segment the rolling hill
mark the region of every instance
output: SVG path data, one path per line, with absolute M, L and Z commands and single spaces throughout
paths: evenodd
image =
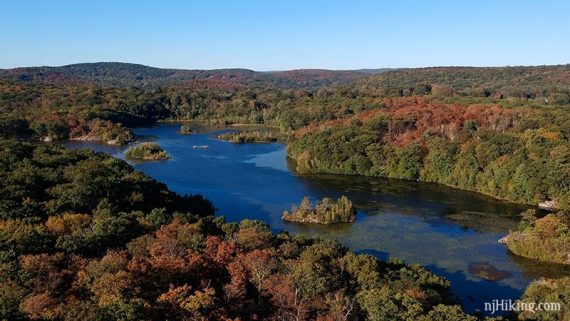
M 0 79 L 15 81 L 66 84 L 76 84 L 95 83 L 103 86 L 122 87 L 154 87 L 172 85 L 188 82 L 206 82 L 224 86 L 236 85 L 289 87 L 296 88 L 316 88 L 324 85 L 345 84 L 367 77 L 371 74 L 387 71 L 383 69 L 360 71 L 345 71 L 314 69 L 304 69 L 288 71 L 280 71 L 260 72 L 247 69 L 188 70 L 180 69 L 165 69 L 146 66 L 138 64 L 111 62 L 98 62 L 67 65 L 58 67 L 29 67 L 9 69 L 0 69 Z

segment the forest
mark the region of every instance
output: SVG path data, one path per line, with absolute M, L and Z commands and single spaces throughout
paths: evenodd
M 0 241 L 0 320 L 184 320 L 356 320 L 365 318 L 374 320 L 434 320 L 479 320 L 463 313 L 449 291 L 449 282 L 417 265 L 407 265 L 400 261 L 381 262 L 369 255 L 356 255 L 335 242 L 273 233 L 265 223 L 247 220 L 237 223 L 226 223 L 222 217 L 214 217 L 212 204 L 200 196 L 178 196 L 161 184 L 136 171 L 125 162 L 104 154 L 87 151 L 68 150 L 55 145 L 45 146 L 5 139 L 0 146 L 0 195 L 1 204 Z
M 242 143 L 265 143 L 274 142 L 279 139 L 278 135 L 270 131 L 265 131 L 253 130 L 243 131 L 239 130 L 241 131 L 237 131 L 221 134 L 216 138 L 234 143 L 244 144 Z
M 375 69 L 348 71 L 343 71 L 316 69 L 305 69 L 285 71 L 259 72 L 247 69 L 190 70 L 155 68 L 137 64 L 125 63 L 103 63 L 86 63 L 69 65 L 58 67 L 34 67 L 0 70 L 0 78 L 19 81 L 26 81 L 67 84 L 95 84 L 108 87 L 133 87 L 154 88 L 182 83 L 199 86 L 203 85 L 216 87 L 223 86 L 241 87 L 248 86 L 277 87 L 305 87 L 314 88 L 326 85 L 349 82 L 363 78 L 371 74 L 380 73 L 389 69 Z
M 560 209 L 570 209 L 570 66 L 477 68 L 457 67 L 336 72 L 319 70 L 262 73 L 238 69 L 207 71 L 166 70 L 130 64 L 102 63 L 56 67 L 20 68 L 0 71 L 0 159 L 0 320 L 435 320 L 483 320 L 483 316 L 465 314 L 449 291 L 449 282 L 419 266 L 395 260 L 384 262 L 367 255 L 356 255 L 337 243 L 274 232 L 258 221 L 228 222 L 214 215 L 214 204 L 200 195 L 179 195 L 118 159 L 100 153 L 68 150 L 56 144 L 42 144 L 37 141 L 90 140 L 111 144 L 125 144 L 135 139 L 130 129 L 167 120 L 219 124 L 261 125 L 279 128 L 287 140 L 288 152 L 300 173 L 354 174 L 439 183 L 533 206 L 548 201 Z M 519 232 L 529 237 L 509 246 L 515 254 L 559 262 L 566 250 L 568 214 L 563 212 L 537 220 L 527 215 Z M 534 281 L 525 292 L 522 300 L 557 301 L 570 306 L 567 279 Z M 564 311 L 558 314 L 510 315 L 508 319 L 564 320 Z M 541 245 L 556 248 L 556 258 L 537 257 Z
M 570 208 L 570 117 L 565 109 L 548 108 L 536 109 L 527 108 L 507 109 L 491 105 L 479 104 L 461 105 L 429 102 L 422 98 L 408 98 L 386 101 L 386 108 L 361 113 L 345 119 L 306 127 L 296 132 L 296 138 L 289 143 L 288 155 L 297 161 L 297 171 L 304 172 L 368 175 L 434 182 L 491 195 L 498 198 L 535 205 L 553 199 L 559 208 Z
M 482 68 L 434 68 L 387 71 L 356 80 L 346 80 L 335 85 L 324 85 L 315 89 L 308 85 L 304 87 L 273 86 L 271 82 L 251 84 L 238 77 L 229 77 L 232 86 L 193 87 L 184 82 L 162 87 L 103 86 L 89 78 L 82 78 L 83 82 L 34 81 L 35 76 L 17 80 L 12 77 L 0 77 L 0 132 L 11 137 L 34 135 L 46 140 L 79 139 L 100 141 L 112 144 L 123 144 L 134 139 L 128 127 L 142 126 L 165 119 L 203 122 L 213 124 L 252 124 L 278 127 L 289 139 L 289 156 L 297 161 L 299 171 L 306 172 L 367 175 L 433 182 L 479 192 L 503 199 L 534 205 L 544 202 L 552 202 L 562 209 L 569 207 L 570 183 L 570 117 L 568 112 L 570 88 L 570 66 Z M 112 63 L 104 75 L 118 77 L 131 70 L 119 68 L 114 75 Z M 203 81 L 218 81 L 206 77 Z
M 257 221 L 227 222 L 221 217 L 213 216 L 213 205 L 201 196 L 178 196 L 162 184 L 136 171 L 125 162 L 101 153 L 65 149 L 56 145 L 45 146 L 4 139 L 0 145 L 0 195 L 2 211 L 0 225 L 0 320 L 320 320 L 374 320 L 469 321 L 484 320 L 484 316 L 464 314 L 449 289 L 449 282 L 420 266 L 396 260 L 380 261 L 367 254 L 356 255 L 336 242 L 272 232 L 266 224 Z M 570 305 L 568 289 L 561 284 L 556 293 L 545 289 L 545 282 L 568 282 L 562 279 L 533 284 L 522 299 L 542 300 L 554 296 L 566 306 Z M 563 315 L 545 314 L 543 320 Z

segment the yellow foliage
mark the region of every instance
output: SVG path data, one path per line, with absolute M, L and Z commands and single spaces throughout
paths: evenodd
M 83 225 L 90 222 L 91 218 L 88 214 L 77 214 L 67 213 L 61 216 L 50 216 L 45 223 L 47 230 L 54 234 L 60 235 L 67 234 L 78 229 Z
M 180 303 L 180 306 L 185 309 L 191 311 L 198 311 L 196 310 L 212 307 L 214 303 L 215 294 L 215 290 L 213 288 L 209 287 L 202 291 L 195 291 L 194 295 L 188 296 L 185 300 Z
M 546 130 L 541 128 L 540 130 L 539 128 L 540 133 L 539 131 L 540 136 L 546 139 L 551 140 L 558 140 L 562 138 L 563 136 L 561 132 L 557 131 L 555 132 Z
M 91 289 L 97 299 L 99 306 L 106 306 L 115 302 L 122 300 L 124 294 L 129 288 L 132 282 L 128 272 L 124 271 L 121 271 L 115 274 L 105 273 L 99 279 L 95 280 Z
M 159 302 L 164 302 L 172 304 L 189 311 L 197 311 L 201 309 L 206 309 L 214 306 L 215 292 L 214 288 L 208 287 L 202 291 L 198 290 L 191 294 L 192 287 L 186 284 L 178 287 L 171 285 L 169 291 L 160 295 L 158 299 Z

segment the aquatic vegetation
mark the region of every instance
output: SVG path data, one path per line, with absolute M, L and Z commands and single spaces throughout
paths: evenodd
M 313 208 L 308 197 L 305 197 L 298 206 L 293 206 L 290 213 L 286 210 L 282 217 L 285 221 L 305 223 L 330 224 L 341 223 L 347 223 L 354 222 L 356 211 L 352 203 L 347 197 L 343 195 L 336 201 L 332 200 L 331 198 L 325 197 L 314 206 Z
M 479 231 L 491 231 L 495 233 L 502 233 L 517 228 L 518 221 L 514 215 L 512 217 L 497 215 L 496 213 L 467 211 L 462 211 L 462 212 L 445 215 L 445 218 L 452 221 L 461 226 L 464 227 Z
M 168 154 L 156 143 L 144 143 L 132 147 L 128 149 L 125 153 L 125 157 L 128 159 L 137 160 L 163 160 L 169 158 Z
M 474 275 L 482 279 L 495 282 L 510 277 L 511 275 L 509 272 L 500 270 L 491 264 L 487 262 L 483 262 L 481 263 L 474 263 L 469 266 L 469 272 Z

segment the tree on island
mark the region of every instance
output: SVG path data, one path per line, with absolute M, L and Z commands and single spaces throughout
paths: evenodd
M 180 134 L 187 135 L 194 134 L 197 132 L 190 127 L 191 126 L 186 125 L 182 125 L 179 130 Z
M 169 157 L 165 151 L 158 144 L 154 143 L 142 143 L 144 144 L 137 145 L 130 148 L 126 151 L 125 156 L 127 159 L 138 160 L 157 160 L 168 159 Z
M 343 195 L 336 201 L 328 197 L 326 197 L 319 201 L 313 209 L 310 199 L 306 195 L 298 206 L 292 206 L 291 213 L 285 211 L 282 218 L 286 221 L 323 224 L 347 223 L 355 221 L 355 216 L 356 212 L 352 203 L 347 197 Z

